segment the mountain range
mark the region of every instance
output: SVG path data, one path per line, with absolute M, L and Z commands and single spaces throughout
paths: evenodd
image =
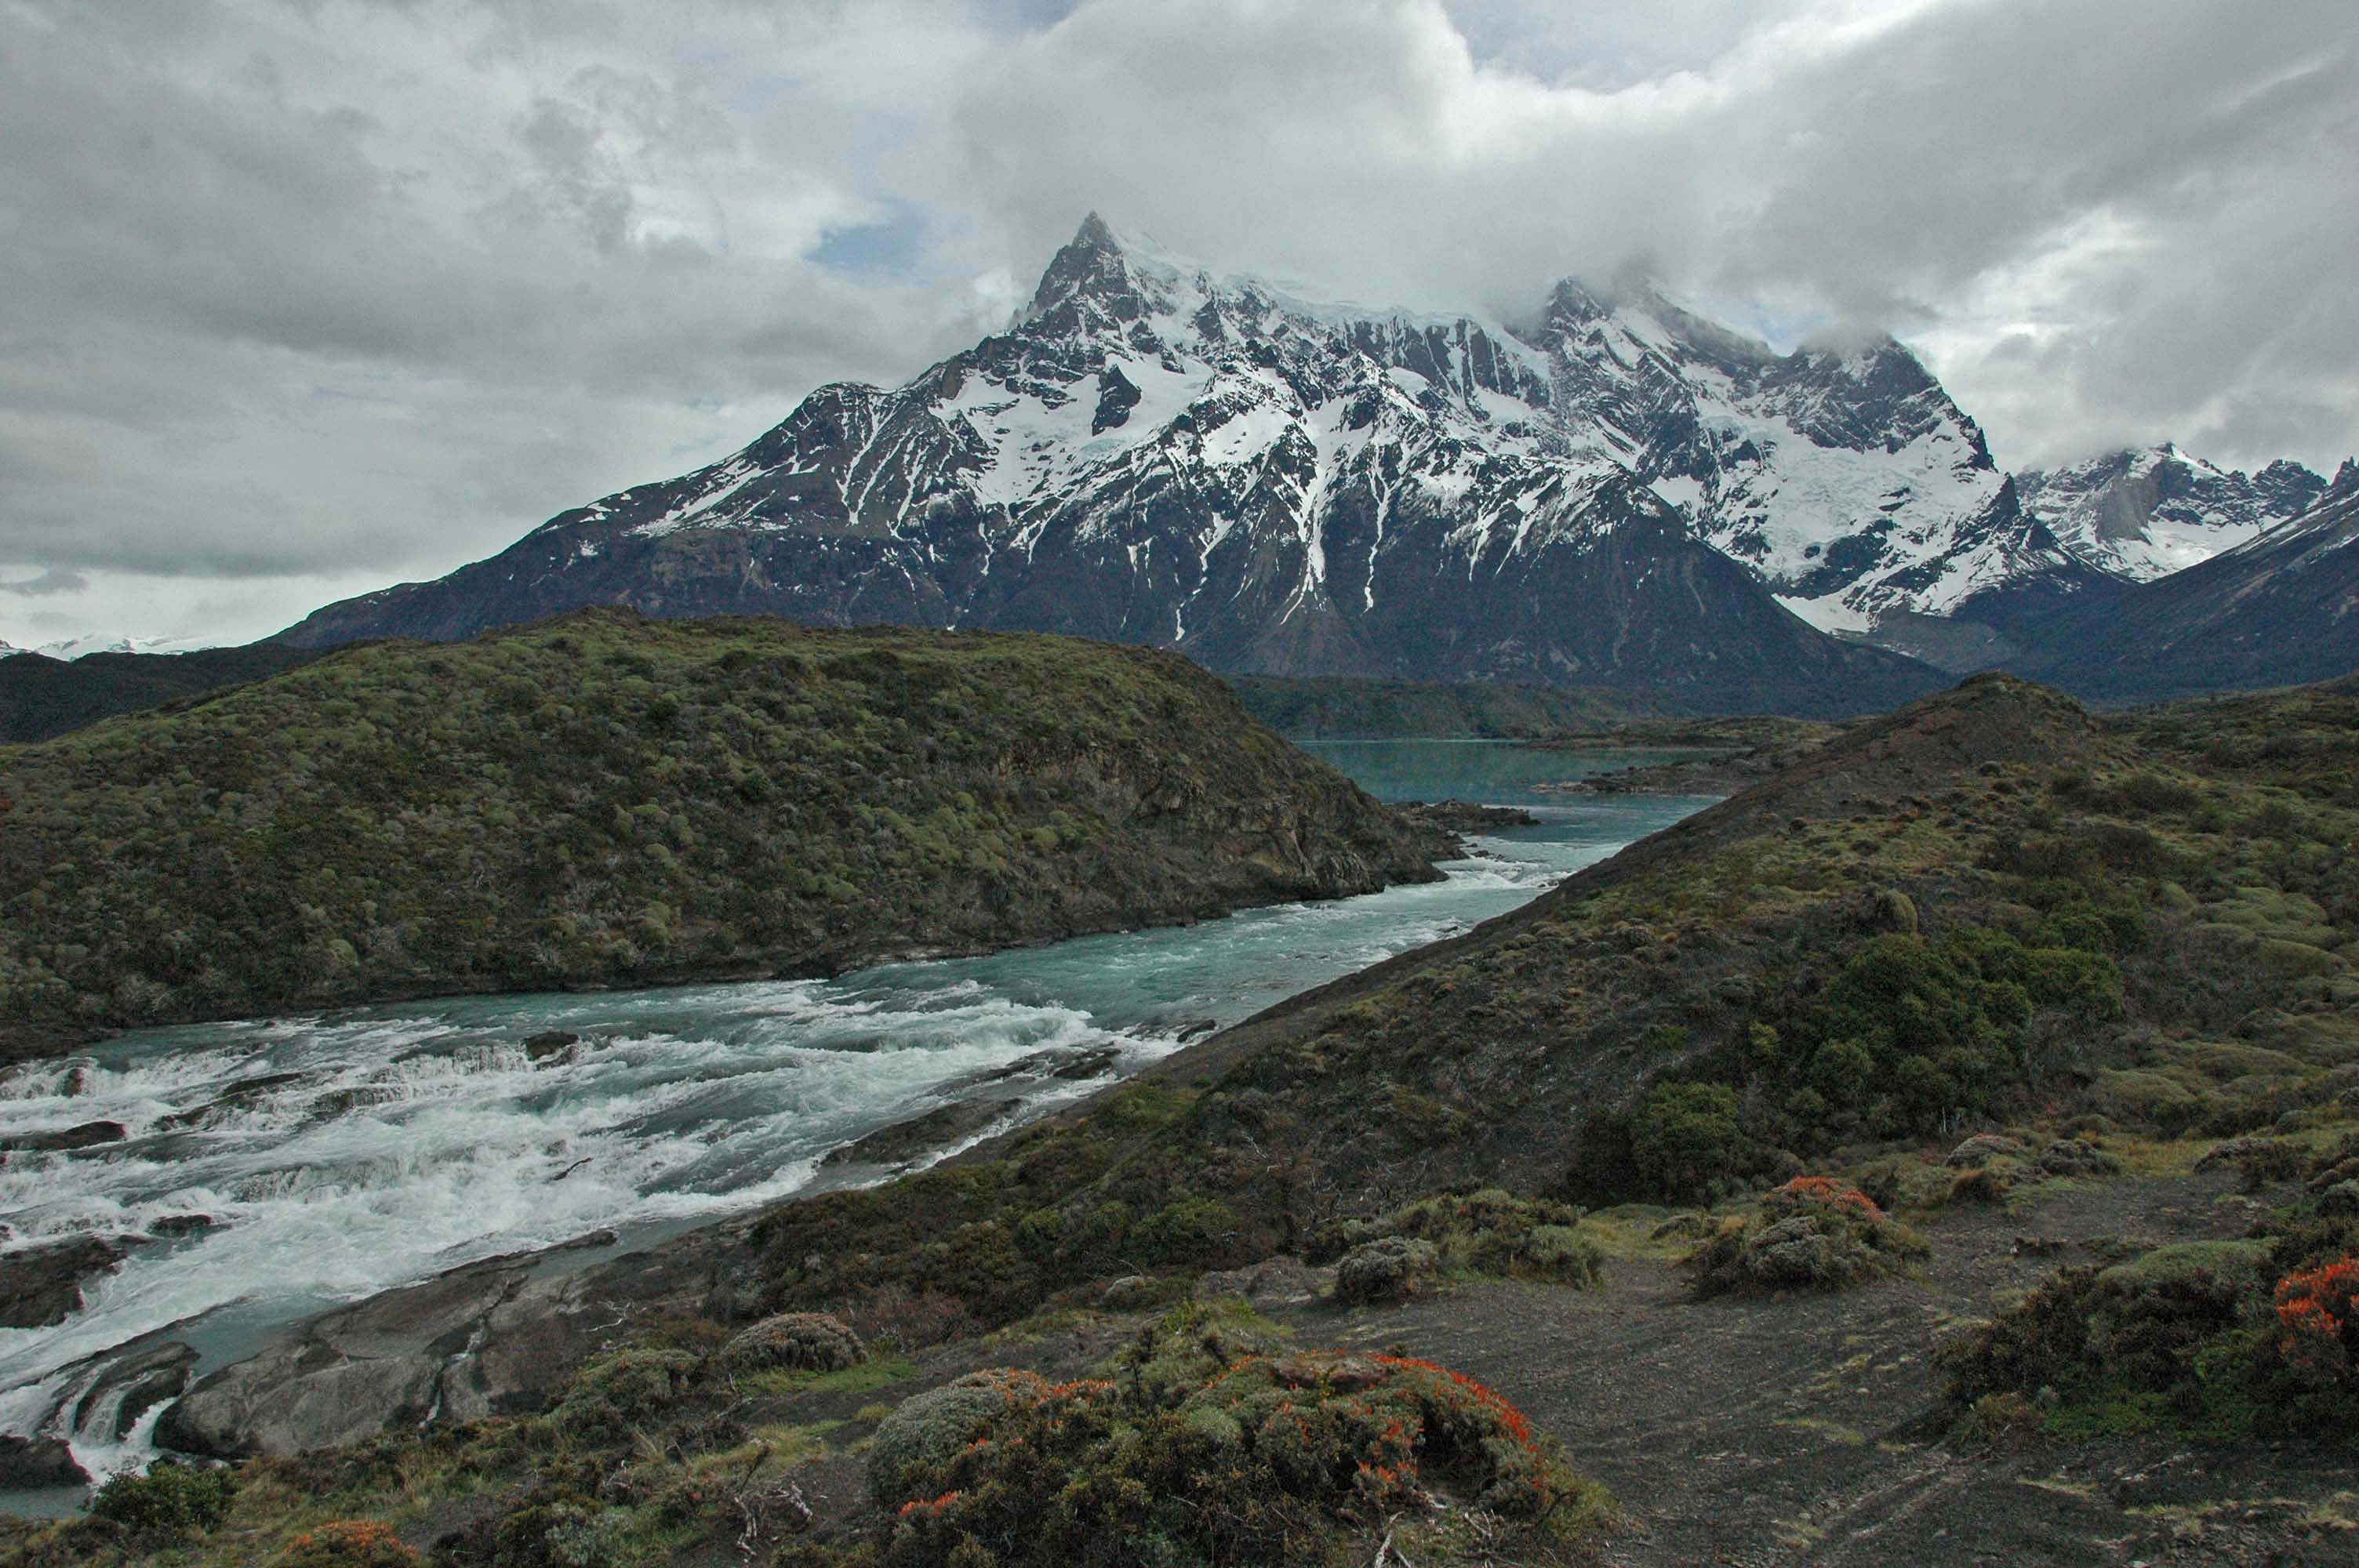
M 2330 680 L 2359 668 L 2359 464 L 2346 461 L 2318 504 L 2207 559 L 2136 587 L 2108 605 L 2071 606 L 2027 631 L 2028 644 L 2013 667 L 2100 700 L 2118 701 Z
M 1222 276 L 1090 218 L 1054 258 L 1015 323 L 892 390 L 846 382 L 818 388 L 781 423 L 723 462 L 562 513 L 489 560 L 327 607 L 281 635 L 305 647 L 393 634 L 448 640 L 589 604 L 624 603 L 658 616 L 769 611 L 814 624 L 898 623 L 1041 630 L 1170 647 L 1228 673 L 1535 682 L 1642 690 L 1723 709 L 1865 710 L 1928 690 L 1950 671 L 2045 658 L 2076 643 L 2040 628 L 2102 618 L 2174 569 L 2246 545 L 2319 503 L 2327 481 L 2288 460 L 2246 476 L 2158 446 L 2048 471 L 2001 471 L 1980 429 L 1908 348 L 1889 338 L 1785 353 L 1689 312 L 1641 281 L 1605 290 L 1560 282 L 1528 325 L 1315 302 L 1256 277 Z

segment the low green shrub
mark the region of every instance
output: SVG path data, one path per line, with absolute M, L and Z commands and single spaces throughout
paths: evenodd
M 136 1530 L 181 1535 L 211 1530 L 224 1519 L 235 1492 L 235 1475 L 226 1468 L 203 1468 L 159 1459 L 143 1475 L 125 1472 L 111 1478 L 96 1491 L 89 1506 L 90 1514 Z
M 1759 1216 L 1728 1218 L 1685 1260 L 1701 1295 L 1745 1290 L 1837 1289 L 1896 1272 L 1929 1249 L 1917 1233 L 1893 1222 L 1864 1193 L 1826 1177 L 1804 1175 L 1770 1193 Z
M 858 1336 L 838 1318 L 820 1313 L 788 1313 L 764 1319 L 738 1334 L 724 1346 L 719 1355 L 723 1369 L 734 1373 L 779 1369 L 824 1373 L 842 1371 L 867 1360 L 867 1353 Z
M 615 1352 L 589 1362 L 575 1374 L 548 1414 L 548 1425 L 560 1435 L 582 1444 L 596 1446 L 626 1442 L 636 1431 L 664 1420 L 675 1400 L 686 1391 L 702 1364 L 700 1357 L 685 1351 L 642 1346 Z
M 1307 1250 L 1313 1260 L 1322 1261 L 1390 1238 L 1430 1242 L 1438 1253 L 1432 1268 L 1439 1272 L 1468 1271 L 1508 1278 L 1538 1279 L 1587 1289 L 1600 1281 L 1604 1258 L 1603 1247 L 1578 1227 L 1585 1211 L 1573 1205 L 1519 1196 L 1502 1188 L 1485 1187 L 1426 1197 L 1375 1219 L 1347 1221 L 1314 1236 Z
M 1386 1235 L 1354 1246 L 1338 1263 L 1334 1293 L 1336 1300 L 1346 1304 L 1375 1304 L 1400 1301 L 1430 1288 L 1439 1277 L 1441 1262 L 1440 1250 L 1432 1241 Z
M 1656 1085 L 1629 1120 L 1628 1133 L 1632 1163 L 1647 1188 L 1670 1202 L 1690 1201 L 1726 1195 L 1712 1189 L 1733 1173 L 1747 1172 L 1758 1162 L 1756 1142 L 1740 1122 L 1738 1092 L 1725 1084 L 1668 1081 Z
M 902 1402 L 879 1426 L 873 1439 L 866 1467 L 871 1496 L 881 1507 L 891 1508 L 919 1495 L 932 1496 L 931 1481 L 983 1431 L 1013 1411 L 1029 1408 L 1050 1387 L 1036 1374 L 1014 1369 L 992 1369 L 967 1375 L 941 1388 L 916 1395 Z
M 2280 1139 L 2258 1136 L 2244 1136 L 2225 1140 L 2206 1152 L 2194 1167 L 2199 1172 L 2223 1164 L 2239 1172 L 2247 1192 L 2303 1174 L 2310 1162 L 2310 1152 L 2302 1144 Z
M 1186 1302 L 1141 1327 L 1135 1338 L 1104 1369 L 1133 1402 L 1153 1408 L 1172 1408 L 1228 1368 L 1250 1356 L 1279 1354 L 1286 1347 L 1288 1334 L 1239 1299 L 1228 1297 L 1208 1302 Z

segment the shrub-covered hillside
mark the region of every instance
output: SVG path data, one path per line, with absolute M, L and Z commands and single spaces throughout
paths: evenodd
M 126 716 L 46 744 L 0 749 L 0 795 L 14 803 L 0 840 L 0 1022 L 27 1039 L 58 1028 L 128 1025 L 428 993 L 829 971 L 896 953 L 984 947 L 1219 914 L 1242 905 L 1355 892 L 1428 876 L 1439 845 L 1248 719 L 1222 684 L 1176 656 L 1042 636 L 811 631 L 772 621 L 658 622 L 594 611 L 461 644 L 363 646 L 175 712 Z
M 2249 1131 L 2342 1093 L 2359 1047 L 2359 700 L 2320 689 L 2096 719 L 2047 689 L 1994 676 L 1843 733 L 1795 768 L 1577 876 L 1517 913 L 1327 987 L 1180 1054 L 1085 1117 L 1034 1129 L 1000 1152 L 875 1190 L 787 1206 L 766 1221 L 769 1299 L 786 1304 L 918 1287 L 955 1294 L 989 1319 L 1129 1262 L 1231 1266 L 1294 1248 L 1348 1214 L 1477 1179 L 1593 1202 L 1704 1203 L 1742 1198 L 1856 1151 L 1951 1144 L 1973 1129 L 2064 1109 L 2162 1134 Z M 957 1225 L 948 1254 L 926 1245 Z
M 387 1530 L 439 1564 L 768 1561 L 822 1568 L 929 1564 L 1773 1563 L 2349 1563 L 2359 1529 L 2349 1486 L 2359 1367 L 2359 690 L 2314 688 L 2097 718 L 2042 687 L 1991 676 L 1844 732 L 1762 784 L 1578 875 L 1519 912 L 1275 1008 L 1075 1109 L 885 1186 L 824 1194 L 514 1291 L 484 1283 L 464 1363 L 507 1379 L 487 1419 L 397 1426 L 355 1447 L 290 1454 L 271 1423 L 343 1400 L 398 1355 L 432 1384 L 458 1337 L 397 1294 L 197 1385 L 159 1429 L 191 1450 L 248 1458 L 226 1486 L 188 1471 L 119 1488 L 91 1523 L 17 1530 L 23 1563 L 293 1562 L 327 1530 Z M 328 1344 L 367 1344 L 363 1375 Z

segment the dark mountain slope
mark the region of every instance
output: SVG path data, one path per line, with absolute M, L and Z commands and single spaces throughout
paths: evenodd
M 1229 680 L 1250 713 L 1279 732 L 1298 740 L 1413 737 L 1538 737 L 1571 730 L 1589 731 L 1668 711 L 1669 704 L 1641 702 L 1594 689 L 1494 683 L 1442 683 L 1244 676 Z
M 2054 680 L 2095 700 L 2138 701 L 2207 691 L 2288 685 L 2332 678 L 2359 669 L 2359 468 L 2347 463 L 2326 499 L 2310 511 L 2205 562 L 2123 592 L 2111 602 L 2068 607 L 2027 632 L 2027 649 L 2010 666 L 2033 677 Z
M 421 994 L 830 972 L 897 954 L 977 950 L 1430 879 L 1447 842 L 1404 821 L 1248 718 L 1222 684 L 1175 655 L 1030 636 L 803 630 L 775 620 L 653 623 L 628 612 L 596 611 L 458 645 L 384 644 L 351 650 L 181 712 L 125 717 L 73 737 L 0 752 L 0 796 L 15 802 L 0 848 L 0 1021 L 21 1033 L 247 1014 Z

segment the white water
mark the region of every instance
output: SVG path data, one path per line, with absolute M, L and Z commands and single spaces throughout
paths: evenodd
M 1607 797 L 1569 805 L 1527 786 L 1629 760 L 1555 756 L 1472 743 L 1370 742 L 1325 747 L 1331 758 L 1386 798 L 1465 796 L 1531 806 L 1546 822 L 1481 842 L 1491 857 L 1453 863 L 1447 881 L 1346 900 L 1261 910 L 1203 925 L 1088 938 L 979 958 L 879 968 L 831 981 L 774 982 L 595 995 L 479 998 L 365 1010 L 340 1016 L 150 1030 L 67 1061 L 34 1064 L 0 1075 L 0 1139 L 109 1119 L 128 1138 L 76 1153 L 11 1153 L 0 1168 L 0 1253 L 82 1234 L 139 1239 L 173 1217 L 207 1216 L 211 1228 L 138 1245 L 118 1271 L 84 1284 L 86 1307 L 55 1328 L 0 1331 L 0 1430 L 27 1435 L 97 1368 L 74 1363 L 168 1325 L 218 1366 L 309 1314 L 469 1261 L 612 1229 L 635 1241 L 862 1173 L 817 1167 L 826 1151 L 970 1091 L 981 1076 L 1031 1055 L 1114 1046 L 1124 1071 L 1179 1047 L 1181 1034 L 1237 1021 L 1288 996 L 1514 908 L 1570 872 L 1689 813 L 1701 801 Z M 155 1411 L 118 1439 L 108 1410 L 64 1435 L 93 1475 L 144 1462 Z M 993 1087 L 1025 1090 L 1027 1115 L 1103 1087 L 1029 1074 Z M 550 1028 L 584 1036 L 566 1055 L 533 1064 L 522 1042 Z

